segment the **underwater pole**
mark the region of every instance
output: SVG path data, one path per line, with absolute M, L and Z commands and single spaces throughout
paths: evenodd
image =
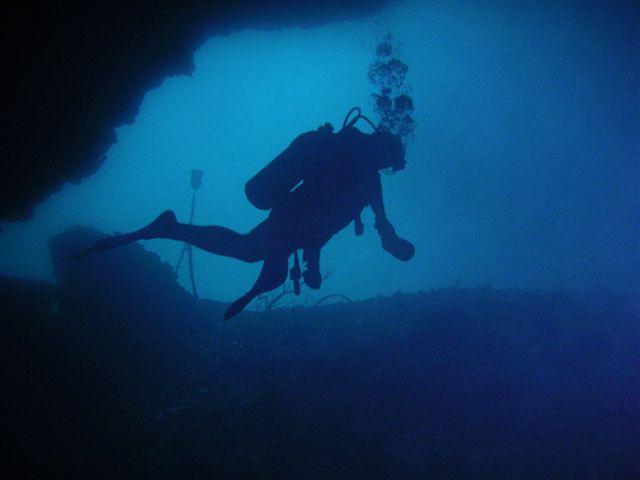
M 186 253 L 188 260 L 188 265 L 193 295 L 198 299 L 198 295 L 195 280 L 193 264 L 193 253 L 192 246 L 185 242 L 183 246 L 182 250 L 174 271 L 177 273 L 179 270 Z M 193 225 L 196 203 L 196 191 L 202 186 L 202 179 L 203 171 L 194 168 L 191 172 L 191 180 L 190 182 L 192 190 L 191 208 L 190 211 L 189 225 Z

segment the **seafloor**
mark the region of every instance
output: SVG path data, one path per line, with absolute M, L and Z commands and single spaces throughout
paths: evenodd
M 60 472 L 71 478 L 242 478 L 607 479 L 640 478 L 640 371 L 638 297 L 614 294 L 601 288 L 588 292 L 498 290 L 487 286 L 474 289 L 443 289 L 312 308 L 281 309 L 265 313 L 247 312 L 224 324 L 221 319 L 226 304 L 196 299 L 178 285 L 173 270 L 137 244 L 75 261 L 70 256 L 96 239 L 99 233 L 77 227 L 53 239 L 50 245 L 59 286 L 4 278 L 0 280 L 0 316 L 2 324 L 3 392 L 3 452 L 22 477 L 52 478 Z

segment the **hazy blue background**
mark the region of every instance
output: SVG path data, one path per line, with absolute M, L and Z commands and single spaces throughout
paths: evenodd
M 369 211 L 365 214 L 366 236 L 357 239 L 349 227 L 323 250 L 322 269 L 334 272 L 321 291 L 342 293 L 358 298 L 451 285 L 473 286 L 487 282 L 499 287 L 544 288 L 589 288 L 598 284 L 618 290 L 637 290 L 640 285 L 639 240 L 639 19 L 632 6 L 496 6 L 457 4 L 435 5 L 409 2 L 391 7 L 373 18 L 312 29 L 271 32 L 248 31 L 211 39 L 195 53 L 196 72 L 190 77 L 167 78 L 162 86 L 147 94 L 134 124 L 118 128 L 118 139 L 102 169 L 79 185 L 68 185 L 37 208 L 32 222 L 2 224 L 0 273 L 53 280 L 46 247 L 49 237 L 78 222 L 108 233 L 138 228 L 169 207 L 186 222 L 190 199 L 189 172 L 193 167 L 205 170 L 204 183 L 199 195 L 195 223 L 224 225 L 245 232 L 266 216 L 245 201 L 243 187 L 248 178 L 281 151 L 297 135 L 330 120 L 337 127 L 350 107 L 358 104 L 368 112 L 371 89 L 366 76 L 376 42 L 387 31 L 403 44 L 403 59 L 407 62 L 419 129 L 408 151 L 408 169 L 383 181 L 388 214 L 400 234 L 416 243 L 417 252 L 413 261 L 404 265 L 381 250 Z M 229 301 L 248 289 L 260 267 L 195 251 L 196 279 L 202 296 Z M 176 261 L 181 244 L 158 240 L 145 244 L 171 263 Z

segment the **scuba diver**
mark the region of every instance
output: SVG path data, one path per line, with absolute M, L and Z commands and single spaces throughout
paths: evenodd
M 258 278 L 252 288 L 232 304 L 225 313 L 224 318 L 229 319 L 241 311 L 256 297 L 282 285 L 287 279 L 289 257 L 294 253 L 294 266 L 290 272 L 297 295 L 301 276 L 310 288 L 317 289 L 321 286 L 320 255 L 322 247 L 337 233 L 353 221 L 356 235 L 361 235 L 364 229 L 360 216 L 362 210 L 367 206 L 371 207 L 375 215 L 375 227 L 381 238 L 382 248 L 400 260 L 407 261 L 413 257 L 415 249 L 411 243 L 399 237 L 386 216 L 382 193 L 380 171 L 397 172 L 405 167 L 405 152 L 399 136 L 377 129 L 370 120 L 362 115 L 359 107 L 354 107 L 347 115 L 339 132 L 334 134 L 332 125 L 327 123 L 315 130 L 301 134 L 277 157 L 246 183 L 245 192 L 249 201 L 257 208 L 270 211 L 267 218 L 245 235 L 221 226 L 201 226 L 179 223 L 171 210 L 165 211 L 148 225 L 136 231 L 103 239 L 78 255 L 79 257 L 144 239 L 164 238 L 185 242 L 206 251 L 248 262 L 264 261 Z M 354 126 L 359 119 L 365 119 L 374 129 L 373 134 L 365 134 Z M 297 252 L 300 248 L 303 252 L 303 262 L 306 268 L 301 273 Z

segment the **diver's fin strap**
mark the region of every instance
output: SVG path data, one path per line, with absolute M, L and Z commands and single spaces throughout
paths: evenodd
M 295 250 L 294 255 L 294 265 L 290 271 L 290 277 L 293 282 L 295 296 L 300 295 L 300 280 L 302 276 L 299 261 L 298 252 L 299 251 Z

